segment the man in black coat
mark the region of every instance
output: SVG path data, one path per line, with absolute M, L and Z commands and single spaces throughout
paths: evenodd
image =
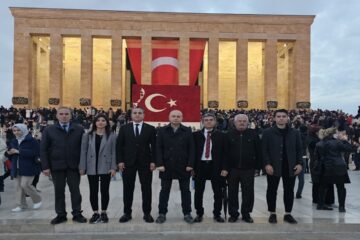
M 43 172 L 45 176 L 52 176 L 55 192 L 55 210 L 57 215 L 51 222 L 51 224 L 58 224 L 67 221 L 65 203 L 65 187 L 67 182 L 71 195 L 73 221 L 83 223 L 87 221 L 82 215 L 81 206 L 82 199 L 79 188 L 80 182 L 79 166 L 81 150 L 81 141 L 84 130 L 81 126 L 70 122 L 71 118 L 71 109 L 64 107 L 60 107 L 57 112 L 57 118 L 59 122 L 53 125 L 46 127 L 42 134 L 42 139 L 40 145 L 40 156 Z
M 267 175 L 267 184 L 268 182 L 266 197 L 267 197 L 268 211 L 270 212 L 269 223 L 277 223 L 276 210 L 276 201 L 277 191 L 280 179 L 282 177 L 284 192 L 284 200 L 285 210 L 284 221 L 295 225 L 297 222 L 291 214 L 294 200 L 294 192 L 295 178 L 302 170 L 302 145 L 299 131 L 288 126 L 288 112 L 284 109 L 275 110 L 274 116 L 276 125 L 263 131 L 262 142 L 263 161 Z
M 189 188 L 191 171 L 193 170 L 195 153 L 194 146 L 194 142 L 191 129 L 181 124 L 183 117 L 182 113 L 177 110 L 172 110 L 169 115 L 170 124 L 159 129 L 157 137 L 156 150 L 156 155 L 158 170 L 160 171 L 161 185 L 161 189 L 159 199 L 159 215 L 156 221 L 158 223 L 162 223 L 166 221 L 166 217 L 168 202 L 173 178 L 174 179 L 178 179 L 180 187 L 181 193 L 182 210 L 184 215 L 184 221 L 188 223 L 192 223 L 193 219 L 191 215 L 191 193 Z
M 195 187 L 194 202 L 197 215 L 194 220 L 194 222 L 201 222 L 203 219 L 204 210 L 203 205 L 203 195 L 205 188 L 206 180 L 211 180 L 212 187 L 214 195 L 214 207 L 213 212 L 214 220 L 218 222 L 224 222 L 224 220 L 221 216 L 222 202 L 222 193 L 221 188 L 224 183 L 225 185 L 225 177 L 228 175 L 224 153 L 225 141 L 224 135 L 222 132 L 215 130 L 216 122 L 216 118 L 214 114 L 210 113 L 207 113 L 202 116 L 202 123 L 204 127 L 201 131 L 193 132 L 195 147 L 195 162 L 193 174 L 195 181 Z
M 255 170 L 260 170 L 262 162 L 261 145 L 260 139 L 257 133 L 253 129 L 249 129 L 248 126 L 249 121 L 247 115 L 241 114 L 235 115 L 234 122 L 235 128 L 229 131 L 226 135 L 227 144 L 226 145 L 226 150 L 229 172 L 228 180 L 229 190 L 229 213 L 230 215 L 229 222 L 236 222 L 239 216 L 239 202 L 238 197 L 239 187 L 239 183 L 241 183 L 242 200 L 241 209 L 242 219 L 246 222 L 253 223 L 253 220 L 250 215 L 252 211 L 254 203 L 254 186 Z
M 150 223 L 155 221 L 151 215 L 152 191 L 152 172 L 156 169 L 155 160 L 155 156 L 156 132 L 154 127 L 143 122 L 144 118 L 144 110 L 140 108 L 133 108 L 131 111 L 131 115 L 132 123 L 129 123 L 121 127 L 119 133 L 117 140 L 117 161 L 120 171 L 122 171 L 123 187 L 124 215 L 119 220 L 119 222 L 126 222 L 131 219 L 133 198 L 136 176 L 136 172 L 138 172 L 141 185 L 142 197 L 142 209 L 144 214 L 143 218 L 145 221 Z

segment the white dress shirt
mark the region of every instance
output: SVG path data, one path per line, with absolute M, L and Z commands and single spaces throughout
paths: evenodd
M 141 134 L 141 130 L 143 125 L 143 121 L 139 123 L 137 123 L 133 122 L 133 128 L 135 137 L 136 135 L 136 124 L 138 124 L 139 134 L 140 135 Z

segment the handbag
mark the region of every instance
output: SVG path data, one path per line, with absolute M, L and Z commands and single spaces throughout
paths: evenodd
M 8 160 L 5 160 L 4 164 L 6 169 L 9 170 L 11 170 L 11 167 L 12 163 L 10 159 L 6 159 Z

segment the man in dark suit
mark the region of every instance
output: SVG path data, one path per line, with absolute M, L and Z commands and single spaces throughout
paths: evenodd
M 261 152 L 261 145 L 259 136 L 253 129 L 249 129 L 248 126 L 249 121 L 247 115 L 239 114 L 234 117 L 234 124 L 235 128 L 230 130 L 226 135 L 227 142 L 226 149 L 229 171 L 228 181 L 229 189 L 229 213 L 230 215 L 229 222 L 236 222 L 239 216 L 239 202 L 238 198 L 239 192 L 239 182 L 241 185 L 242 198 L 241 209 L 242 219 L 246 222 L 253 223 L 253 220 L 250 215 L 252 211 L 254 203 L 254 184 L 255 170 L 260 170 L 262 161 Z
M 119 220 L 119 222 L 126 222 L 132 219 L 132 208 L 133 198 L 136 176 L 136 172 L 138 172 L 141 185 L 142 197 L 142 207 L 144 215 L 143 219 L 150 223 L 155 221 L 151 215 L 152 191 L 152 172 L 156 169 L 155 160 L 155 152 L 156 132 L 154 127 L 143 122 L 144 118 L 144 110 L 140 108 L 133 108 L 131 111 L 131 116 L 132 122 L 121 127 L 117 141 L 117 163 L 119 168 L 122 172 L 123 182 L 123 191 L 124 215 Z
M 189 188 L 191 171 L 193 170 L 195 152 L 194 151 L 194 142 L 191 129 L 181 124 L 183 117 L 182 113 L 177 110 L 171 111 L 169 116 L 170 124 L 159 129 L 157 137 L 156 150 L 156 155 L 158 170 L 160 171 L 161 185 L 161 189 L 159 199 L 159 215 L 156 221 L 158 223 L 163 223 L 166 221 L 166 217 L 168 202 L 173 178 L 174 179 L 178 179 L 180 187 L 181 193 L 182 210 L 184 215 L 184 221 L 188 223 L 192 223 L 193 219 L 191 215 L 191 193 Z
M 202 116 L 202 123 L 204 127 L 201 131 L 193 132 L 195 147 L 195 161 L 193 175 L 195 179 L 195 188 L 194 201 L 197 214 L 193 222 L 202 222 L 204 213 L 203 202 L 203 195 L 205 188 L 206 180 L 211 180 L 212 187 L 214 195 L 214 202 L 213 217 L 216 222 L 224 222 L 224 220 L 221 216 L 222 202 L 222 193 L 221 188 L 224 183 L 225 185 L 225 178 L 228 174 L 224 154 L 225 139 L 223 133 L 215 129 L 216 123 L 216 118 L 214 114 L 210 113 L 207 113 Z
M 55 210 L 57 215 L 51 222 L 51 224 L 58 224 L 67 221 L 67 216 L 65 204 L 65 187 L 67 182 L 71 195 L 73 221 L 81 223 L 85 223 L 88 221 L 82 216 L 81 205 L 82 197 L 81 197 L 79 185 L 80 185 L 80 176 L 78 167 L 80 160 L 82 135 L 84 131 L 81 126 L 70 122 L 71 118 L 71 110 L 66 107 L 60 107 L 57 112 L 57 118 L 60 122 L 45 128 L 43 133 L 40 148 L 40 156 L 43 172 L 45 176 L 52 176 L 55 193 Z
M 297 222 L 291 214 L 294 200 L 294 193 L 295 177 L 301 172 L 303 167 L 302 152 L 302 146 L 300 132 L 297 130 L 289 127 L 288 122 L 289 119 L 287 110 L 283 109 L 275 110 L 274 116 L 276 124 L 263 132 L 262 139 L 262 143 L 263 161 L 267 175 L 267 191 L 266 195 L 268 207 L 268 211 L 270 212 L 269 223 L 273 224 L 277 223 L 276 208 L 276 203 L 277 191 L 280 180 L 282 178 L 284 193 L 284 200 L 285 210 L 284 221 L 295 225 Z

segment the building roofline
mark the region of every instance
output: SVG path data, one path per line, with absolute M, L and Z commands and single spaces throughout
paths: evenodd
M 170 22 L 194 22 L 194 20 L 198 20 L 199 22 L 203 22 L 211 18 L 211 22 L 217 22 L 221 23 L 232 22 L 248 22 L 249 18 L 251 18 L 253 22 L 265 23 L 267 19 L 272 19 L 272 21 L 278 19 L 279 24 L 306 24 L 310 25 L 314 22 L 315 15 L 292 15 L 270 14 L 246 14 L 224 13 L 201 13 L 179 12 L 164 12 L 158 11 L 154 12 L 146 11 L 129 11 L 107 10 L 76 9 L 50 8 L 40 8 L 18 7 L 8 7 L 15 18 L 49 18 L 53 19 L 60 18 L 83 19 L 96 20 L 127 20 L 137 21 L 141 20 L 156 21 L 157 16 L 168 17 Z M 80 12 L 84 12 L 92 13 L 85 16 L 87 17 L 77 15 Z M 189 19 L 183 19 L 184 15 Z M 201 19 L 193 19 L 198 17 Z M 283 21 L 287 19 L 287 23 Z M 106 18 L 104 15 L 105 12 Z

